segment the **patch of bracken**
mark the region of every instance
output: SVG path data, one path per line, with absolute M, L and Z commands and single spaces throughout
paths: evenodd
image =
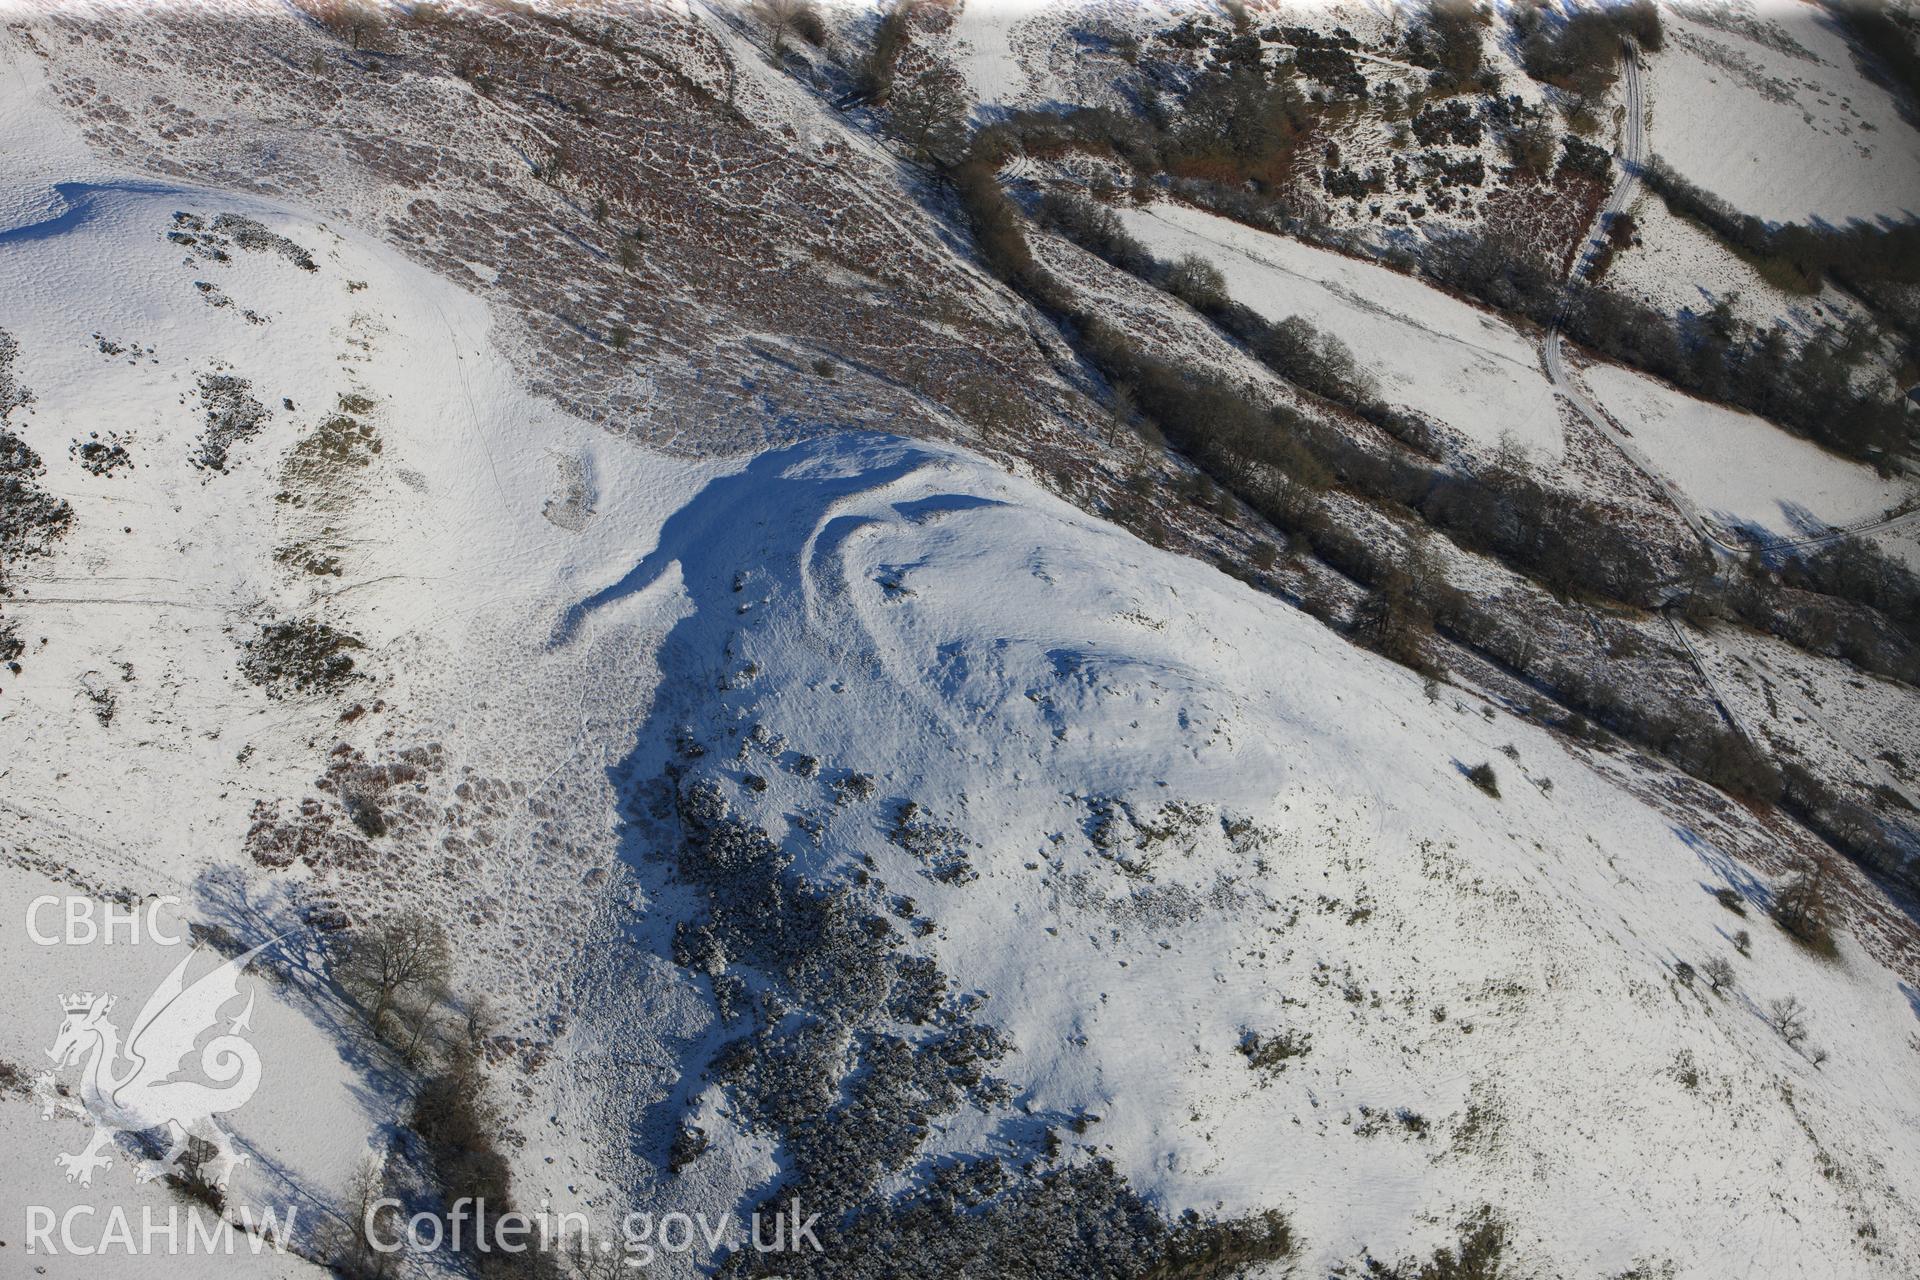
M 117 433 L 110 432 L 103 438 L 95 431 L 85 440 L 73 440 L 68 452 L 86 472 L 97 477 L 107 477 L 122 469 L 130 469 L 134 463 L 125 439 Z
M 228 472 L 230 451 L 237 444 L 257 434 L 272 414 L 250 395 L 251 382 L 235 375 L 211 373 L 202 375 L 198 385 L 207 424 L 190 459 L 198 468 L 224 473 Z
M 365 647 L 358 638 L 313 618 L 263 624 L 255 638 L 248 642 L 240 667 L 249 680 L 265 689 L 271 697 L 335 692 L 358 675 L 352 653 Z
M 212 226 L 214 232 L 228 236 L 242 249 L 254 252 L 273 252 L 305 271 L 316 272 L 319 266 L 308 251 L 292 240 L 271 231 L 255 220 L 234 214 L 222 213 L 214 219 Z
M 277 870 L 299 863 L 314 867 L 354 867 L 373 859 L 373 847 L 340 815 L 313 799 L 303 801 L 294 814 L 286 814 L 279 802 L 257 801 L 253 809 L 250 826 L 243 840 L 243 850 L 255 864 Z

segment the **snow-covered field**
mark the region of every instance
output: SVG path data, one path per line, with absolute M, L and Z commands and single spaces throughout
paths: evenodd
M 1660 198 L 1642 187 L 1630 205 L 1640 243 L 1614 257 L 1606 277 L 1606 286 L 1671 314 L 1706 315 L 1723 300 L 1730 305 L 1734 318 L 1763 330 L 1783 323 L 1795 334 L 1806 335 L 1825 325 L 1843 324 L 1864 314 L 1858 303 L 1829 285 L 1813 296 L 1788 294 L 1765 281 L 1753 267 L 1731 253 L 1703 229 L 1668 212 Z
M 1546 462 L 1559 457 L 1562 445 L 1551 385 L 1541 368 L 1537 348 L 1507 322 L 1391 270 L 1268 233 L 1190 207 L 1163 203 L 1144 210 L 1120 210 L 1125 227 L 1164 261 L 1195 254 L 1223 271 L 1231 297 L 1274 321 L 1297 315 L 1346 343 L 1378 380 L 1380 398 L 1431 415 L 1479 444 L 1492 447 L 1508 436 Z
M 1880 515 L 1911 496 L 1911 484 L 1898 478 L 1882 478 L 1870 468 L 1831 453 L 1754 416 L 1699 400 L 1645 376 L 1613 366 L 1597 365 L 1582 371 L 1581 378 L 1659 471 L 1682 489 L 1709 517 L 1727 529 L 1749 528 L 1766 540 L 1815 536 Z
M 1902 119 L 1888 91 L 1865 77 L 1848 43 L 1829 17 L 1816 7 L 1743 3 L 1663 10 L 1665 47 L 1649 55 L 1650 147 L 1689 179 L 1743 210 L 1771 221 L 1845 223 L 1851 219 L 1907 219 L 1920 214 L 1920 135 Z

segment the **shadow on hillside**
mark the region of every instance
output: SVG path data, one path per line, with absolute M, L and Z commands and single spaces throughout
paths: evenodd
M 563 610 L 549 638 L 551 648 L 579 642 L 595 616 L 658 591 L 657 607 L 680 614 L 657 649 L 661 673 L 657 695 L 634 731 L 631 749 L 607 770 L 618 803 L 617 852 L 644 892 L 648 908 L 628 926 L 628 940 L 713 996 L 711 981 L 674 964 L 675 927 L 698 916 L 703 903 L 673 876 L 679 836 L 673 791 L 692 742 L 711 744 L 745 727 L 727 712 L 755 697 L 749 689 L 735 690 L 728 666 L 742 659 L 730 649 L 739 633 L 771 616 L 782 625 L 809 607 L 809 601 L 838 590 L 833 561 L 843 540 L 870 519 L 835 509 L 855 495 L 870 494 L 943 460 L 941 453 L 896 437 L 863 434 L 816 439 L 759 455 L 738 473 L 713 478 L 663 523 L 656 545 L 619 579 Z M 664 1168 L 673 1137 L 706 1082 L 703 1069 L 723 1043 L 744 1031 L 744 1022 L 722 1023 L 716 1013 L 701 1026 L 655 1030 L 675 1062 L 657 1101 L 642 1108 L 630 1138 L 634 1151 L 653 1167 Z M 965 495 L 917 497 L 895 508 L 908 519 L 923 520 L 982 502 Z
M 741 472 L 714 478 L 665 521 L 655 547 L 621 579 L 567 608 L 553 630 L 549 647 L 570 644 L 590 615 L 655 586 L 675 564 L 694 611 L 669 635 L 668 648 L 686 648 L 727 629 L 748 599 L 780 590 L 798 590 L 805 567 L 798 558 L 781 552 L 810 544 L 836 504 L 854 494 L 882 487 L 938 460 L 936 455 L 895 437 L 864 435 L 806 442 L 759 455 Z M 793 535 L 782 542 L 772 538 L 776 530 Z M 753 577 L 754 592 L 747 593 L 747 576 Z
M 55 184 L 52 189 L 64 204 L 62 211 L 40 221 L 0 230 L 0 246 L 8 246 L 58 237 L 84 226 L 94 218 L 99 198 L 104 195 L 129 194 L 138 195 L 200 194 L 190 188 L 173 184 L 131 181 L 107 184 L 72 182 Z
M 194 944 L 217 956 L 231 957 L 268 943 L 248 968 L 250 973 L 271 985 L 277 1002 L 324 1034 L 350 1072 L 346 1090 L 368 1122 L 372 1142 L 389 1146 L 413 1092 L 408 1071 L 392 1052 L 374 1039 L 360 1011 L 328 976 L 321 932 L 306 921 L 307 911 L 283 881 L 252 882 L 240 867 L 216 864 L 203 871 L 192 887 L 190 905 L 196 908 Z M 335 1199 L 345 1188 L 310 1185 L 282 1160 L 246 1137 L 245 1111 L 237 1111 L 236 1143 L 250 1156 L 250 1165 L 278 1188 L 277 1204 L 298 1206 L 296 1252 L 316 1254 L 330 1248 L 325 1235 L 335 1225 L 348 1222 L 343 1204 Z M 298 1089 L 298 1084 L 263 1071 L 260 1087 L 265 1090 Z M 189 972 L 189 981 L 204 971 L 198 961 Z
M 1728 887 L 1735 889 L 1748 902 L 1763 910 L 1771 900 L 1771 890 L 1758 875 L 1734 857 L 1685 826 L 1673 823 L 1669 829 L 1712 872 L 1713 882 L 1701 881 L 1700 889 L 1711 896 Z

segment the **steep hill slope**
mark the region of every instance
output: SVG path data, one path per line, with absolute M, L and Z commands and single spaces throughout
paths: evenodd
M 273 7 L 107 13 L 80 4 L 8 29 L 11 201 L 0 237 L 5 431 L 39 459 L 19 473 L 71 513 L 43 554 L 8 562 L 1 612 L 27 647 L 0 682 L 0 898 L 178 896 L 206 951 L 293 936 L 261 999 L 262 1092 L 233 1128 L 253 1157 L 227 1205 L 304 1206 L 298 1253 L 336 1263 L 370 1154 L 429 1212 L 457 1189 L 419 1100 L 467 1089 L 517 1205 L 580 1212 L 613 1244 L 631 1212 L 744 1214 L 792 1197 L 823 1217 L 824 1252 L 766 1262 L 727 1240 L 658 1256 L 659 1274 L 1207 1276 L 1236 1256 L 1264 1274 L 1349 1274 L 1475 1250 L 1517 1275 L 1906 1275 L 1920 1258 L 1920 956 L 1912 908 L 1773 805 L 1741 803 L 1584 721 L 1462 635 L 1430 678 L 1352 643 L 1366 591 L 1230 499 L 1134 430 L 1057 326 L 983 269 L 930 178 L 762 58 L 732 14 L 476 6 L 470 24 L 424 12 L 367 42 Z M 1557 463 L 1563 484 L 1624 484 L 1569 427 L 1519 328 L 1403 274 L 1171 205 L 1126 216 L 1165 253 L 1241 254 L 1248 303 L 1378 344 L 1381 382 L 1448 428 L 1439 467 L 1490 457 L 1508 430 Z M 1617 650 L 1654 701 L 1711 698 L 1861 789 L 1903 794 L 1914 691 L 1774 640 L 1551 594 L 1488 551 L 1447 544 L 1430 571 L 1545 633 L 1570 663 Z M 9 933 L 0 1128 L 30 1156 L 5 1173 L 8 1203 L 74 1202 L 54 1158 L 80 1126 L 38 1121 L 20 1080 L 38 1072 L 67 988 L 111 982 L 133 999 L 166 968 L 34 948 Z M 1385 451 L 1396 446 L 1259 366 L 1199 313 L 1055 238 L 1035 252 L 1144 336 Z M 395 917 L 434 920 L 452 941 L 451 983 L 387 1029 L 346 979 L 355 946 Z M 1767 914 L 1802 867 L 1823 867 L 1835 941 L 1822 955 Z M 1353 487 L 1323 499 L 1409 564 L 1430 535 Z M 960 24 L 977 66 L 1019 88 L 980 24 Z M 96 1185 L 118 1204 L 164 1203 L 115 1167 Z M 473 1259 L 413 1257 L 404 1274 L 456 1274 Z

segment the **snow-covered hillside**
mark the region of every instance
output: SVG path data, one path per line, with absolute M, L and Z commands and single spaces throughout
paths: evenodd
M 993 1068 L 1013 1089 L 1013 1105 L 937 1122 L 931 1150 L 987 1150 L 1088 1112 L 1101 1117 L 1084 1139 L 1166 1208 L 1287 1209 L 1315 1266 L 1400 1247 L 1409 1222 L 1431 1220 L 1445 1233 L 1482 1202 L 1511 1213 L 1521 1273 L 1609 1273 L 1668 1258 L 1690 1271 L 1756 1266 L 1772 1253 L 1755 1204 L 1788 1207 L 1805 1255 L 1868 1274 L 1912 1249 L 1915 1207 L 1903 1193 L 1913 1101 L 1878 1090 L 1909 1072 L 1912 1046 L 1876 1031 L 1911 1019 L 1910 983 L 1851 946 L 1835 967 L 1810 962 L 1788 939 L 1765 936 L 1725 997 L 1674 978 L 1676 962 L 1729 954 L 1736 920 L 1712 893 L 1755 884 L 1713 832 L 1648 799 L 1671 784 L 1640 760 L 1591 755 L 1468 694 L 1424 695 L 1418 677 L 1354 653 L 1299 613 L 1261 601 L 1232 580 L 1144 547 L 965 457 L 880 439 L 764 457 L 698 494 L 627 577 L 594 596 L 567 636 L 677 615 L 665 652 L 709 678 L 664 700 L 623 775 L 637 784 L 667 763 L 657 743 L 681 724 L 701 751 L 678 787 L 714 781 L 736 812 L 780 838 L 816 882 L 855 875 L 873 909 L 933 924 L 913 953 L 929 955 L 1015 1048 Z M 1882 1039 L 1884 1059 L 1813 1069 L 1768 1029 L 1759 1011 L 1788 989 L 1807 999 L 1833 1044 Z M 755 1131 L 719 1084 L 693 1088 L 695 1110 L 720 1132 Z M 1298 1056 L 1251 1066 L 1248 1039 L 1289 1044 Z M 871 795 L 834 803 L 846 770 L 873 780 Z M 1465 777 L 1484 761 L 1499 775 L 1494 798 Z M 1872 1249 L 1848 1244 L 1862 1215 L 1876 1223 Z M 1824 1157 L 1847 1171 L 1832 1185 L 1809 1172 Z M 1708 1169 L 1743 1173 L 1710 1189 Z
M 740 1232 L 656 1257 L 658 1274 L 1157 1276 L 1412 1274 L 1445 1249 L 1512 1276 L 1907 1276 L 1920 1264 L 1920 934 L 1905 890 L 1840 853 L 1784 805 L 1736 799 L 1584 714 L 1513 655 L 1547 651 L 1557 670 L 1625 672 L 1633 697 L 1685 707 L 1815 776 L 1899 839 L 1920 744 L 1913 686 L 1718 613 L 1666 611 L 1536 582 L 1527 563 L 1339 476 L 1311 498 L 1358 553 L 1270 522 L 1303 481 L 1242 501 L 1136 419 L 1065 323 L 997 277 L 939 179 L 881 142 L 863 105 L 835 105 L 824 53 L 772 55 L 763 11 L 470 5 L 411 15 L 381 42 L 323 4 L 112 12 L 79 3 L 1 31 L 0 413 L 12 499 L 70 513 L 0 567 L 0 617 L 23 647 L 0 677 L 0 1138 L 0 1275 L 376 1275 L 344 1240 L 376 1174 L 412 1209 L 441 1212 L 453 1186 L 428 1105 L 455 1083 L 517 1208 L 579 1213 L 610 1243 L 637 1212 L 736 1216 L 792 1195 L 823 1214 L 824 1253 L 757 1260 Z M 1037 228 L 1032 254 L 1160 358 L 1191 358 L 1264 413 L 1278 405 L 1439 487 L 1530 463 L 1551 503 L 1611 502 L 1662 591 L 1714 567 L 1688 517 L 1800 536 L 1876 515 L 1906 496 L 1901 482 L 1587 352 L 1552 361 L 1549 333 L 1394 266 L 1202 211 L 1166 192 L 1115 217 L 1160 259 L 1203 258 L 1261 320 L 1299 316 L 1351 348 L 1384 402 L 1434 425 L 1423 452 L 1261 363 L 1202 310 Z M 27 1206 L 163 1208 L 206 1190 L 137 1181 L 132 1142 L 83 1186 L 56 1160 L 87 1140 L 71 1105 L 44 1119 L 49 1050 L 81 991 L 116 994 L 128 1015 L 192 949 L 194 972 L 266 942 L 248 1014 L 220 1019 L 259 1049 L 260 1087 L 229 1124 L 244 1154 L 220 1211 L 299 1209 L 292 1254 L 221 1259 L 24 1257 Z M 992 8 L 975 1 L 933 23 L 915 57 L 957 60 L 985 119 L 1110 84 L 1120 37 L 1193 16 L 1150 6 Z M 1485 610 L 1522 639 L 1428 619 L 1428 661 L 1393 662 L 1368 638 L 1366 552 Z M 451 971 L 387 1024 L 354 983 L 355 947 L 400 918 L 445 930 Z M 17 927 L 35 898 L 128 905 L 177 896 L 178 946 L 43 945 Z M 1774 922 L 1784 887 L 1818 866 L 1832 919 L 1830 951 Z M 1403 13 L 1310 11 L 1386 48 Z M 385 1275 L 478 1274 L 445 1250 Z M 1574 390 L 1614 416 L 1634 455 L 1575 410 Z M 1682 42 L 1651 70 L 1656 98 L 1688 69 Z M 591 1250 L 566 1275 L 625 1271 Z M 874 15 L 832 10 L 837 40 Z M 1026 156 L 1012 182 L 1058 178 Z
M 695 1003 L 703 983 L 589 947 L 536 986 L 517 987 L 507 941 L 593 866 L 642 883 L 640 939 L 669 937 L 658 830 L 594 832 L 593 796 L 651 782 L 678 751 L 705 751 L 687 778 L 717 779 L 732 806 L 788 846 L 800 874 L 826 885 L 868 870 L 861 898 L 886 915 L 904 895 L 932 931 L 913 943 L 1013 1046 L 995 1066 L 1012 1098 L 941 1122 L 925 1153 L 986 1151 L 1096 1113 L 1087 1141 L 1163 1208 L 1285 1209 L 1315 1259 L 1423 1245 L 1484 1202 L 1501 1207 L 1522 1260 L 1579 1271 L 1656 1258 L 1724 1260 L 1758 1196 L 1778 1196 L 1822 1257 L 1899 1259 L 1914 1249 L 1912 1102 L 1898 1092 L 1912 1047 L 1882 1030 L 1913 1016 L 1899 977 L 1852 943 L 1828 966 L 1764 931 L 1733 992 L 1715 996 L 1673 978 L 1674 962 L 1728 953 L 1732 919 L 1710 891 L 1755 885 L 1726 848 L 1622 788 L 1666 786 L 1643 761 L 1602 762 L 1462 691 L 1425 696 L 1418 680 L 1214 571 L 1147 548 L 965 454 L 869 437 L 700 470 L 592 434 L 462 365 L 484 351 L 485 323 L 471 302 L 373 246 L 231 197 L 179 191 L 88 194 L 87 215 L 6 254 L 12 296 L 61 280 L 15 323 L 36 402 L 23 427 L 79 513 L 72 571 L 37 577 L 21 604 L 49 643 L 9 698 L 10 761 L 8 810 L 42 852 L 126 876 L 192 877 L 210 852 L 239 852 L 255 798 L 299 787 L 301 747 L 330 710 L 274 701 L 238 677 L 239 642 L 264 609 L 317 610 L 366 639 L 366 683 L 329 701 L 388 700 L 387 727 L 330 731 L 377 752 L 442 726 L 456 771 L 544 774 L 580 847 L 518 902 L 495 855 L 453 877 L 455 894 L 497 883 L 466 960 L 489 988 L 522 996 L 525 1017 L 587 985 L 607 990 L 556 1045 L 579 1120 L 672 1097 L 747 1150 L 764 1137 L 699 1071 L 723 1030 L 684 1030 L 687 1076 L 649 1096 L 580 1051 L 617 1055 L 659 1000 Z M 379 396 L 380 451 L 336 486 L 339 578 L 272 564 L 302 516 L 275 510 L 304 427 L 298 406 L 354 392 Z M 205 304 L 171 231 L 175 212 L 244 214 L 315 250 L 318 271 L 241 248 L 207 270 L 235 307 Z M 283 406 L 261 433 L 233 443 L 227 474 L 194 466 L 205 418 L 192 379 L 214 350 Z M 1789 992 L 1809 1002 L 1833 1058 L 1817 1071 L 1764 1025 L 1763 1002 Z M 128 439 L 134 470 L 93 478 L 55 447 L 92 423 Z M 72 813 L 75 752 L 134 783 L 88 813 Z M 364 873 L 317 858 L 282 873 L 352 902 Z M 718 1156 L 704 1194 L 746 1196 L 772 1167 Z M 74 716 L 90 675 L 113 682 L 112 721 Z M 102 355 L 90 335 L 100 325 L 157 353 L 138 364 Z M 1248 1035 L 1301 1046 L 1282 1068 L 1249 1066 Z M 639 650 L 668 678 L 657 688 L 608 666 Z M 1702 1204 L 1695 1169 L 1732 1167 L 1745 1176 Z M 612 1195 L 656 1156 L 644 1148 L 607 1166 Z M 521 938 L 562 954 L 568 934 L 549 918 Z M 1490 760 L 1502 795 L 1483 795 L 1464 772 Z M 873 789 L 837 805 L 835 784 L 856 773 Z M 1875 1223 L 1872 1250 L 1851 1243 L 1857 1218 Z M 297 1131 L 278 1138 L 288 1157 L 313 1150 Z M 1824 1158 L 1846 1173 L 1837 1183 L 1807 1173 Z

